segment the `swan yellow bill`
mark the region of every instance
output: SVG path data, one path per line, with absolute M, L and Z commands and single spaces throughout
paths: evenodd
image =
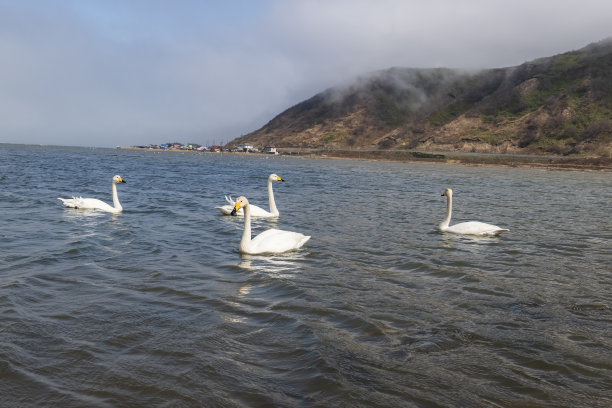
M 275 177 L 277 177 L 277 181 L 285 182 L 283 181 L 286 181 L 281 178 L 282 177 L 277 176 Z
M 241 207 L 240 202 L 236 202 L 233 209 L 231 213 L 232 216 L 235 216 L 237 212 L 240 208 Z

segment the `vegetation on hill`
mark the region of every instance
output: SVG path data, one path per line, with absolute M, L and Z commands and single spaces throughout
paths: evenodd
M 424 69 L 392 68 L 359 78 L 350 85 L 329 89 L 284 111 L 260 129 L 232 141 L 230 147 L 247 141 L 260 148 L 271 143 L 283 147 L 436 150 L 499 153 L 532 153 L 612 155 L 612 39 L 607 39 L 579 50 L 524 63 L 520 66 L 471 72 L 443 69 Z

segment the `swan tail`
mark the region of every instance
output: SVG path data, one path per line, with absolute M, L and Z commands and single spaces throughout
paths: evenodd
M 80 200 L 80 197 L 74 197 L 74 196 L 71 198 L 59 198 L 58 196 L 58 200 L 62 201 L 63 204 L 67 207 L 72 207 L 76 208 L 77 206 L 78 200 Z
M 508 232 L 509 230 L 510 229 L 501 228 L 499 229 L 495 231 L 494 230 L 494 235 L 499 235 L 504 232 Z
M 231 205 L 233 206 L 235 205 L 235 201 L 232 199 L 231 194 L 228 199 L 228 196 L 225 196 L 225 200 Z
M 311 237 L 312 236 L 304 236 L 300 242 L 299 241 L 298 248 L 299 248 L 303 246 Z
M 479 235 L 486 236 L 499 236 L 501 233 L 509 231 L 509 229 L 501 228 L 496 228 L 498 229 L 493 229 L 488 231 L 484 231 Z

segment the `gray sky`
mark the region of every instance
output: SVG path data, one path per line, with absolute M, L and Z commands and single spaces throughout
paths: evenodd
M 529 60 L 577 49 L 612 35 L 612 0 L 553 1 L 533 0 L 494 1 L 474 0 L 240 0 L 0 0 L 0 142 L 109 147 L 178 141 L 217 145 L 257 129 L 283 110 L 323 90 L 367 72 L 392 67 L 492 68 L 518 65 Z

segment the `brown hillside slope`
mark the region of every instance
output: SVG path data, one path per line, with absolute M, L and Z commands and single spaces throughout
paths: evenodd
M 584 154 L 605 157 L 612 156 L 612 38 L 578 50 L 525 63 L 516 67 L 486 70 L 475 73 L 444 69 L 423 69 L 391 68 L 358 79 L 349 86 L 329 89 L 284 111 L 260 129 L 230 142 L 230 147 L 247 141 L 261 148 L 268 144 L 287 147 L 377 149 L 414 149 L 496 153 Z

